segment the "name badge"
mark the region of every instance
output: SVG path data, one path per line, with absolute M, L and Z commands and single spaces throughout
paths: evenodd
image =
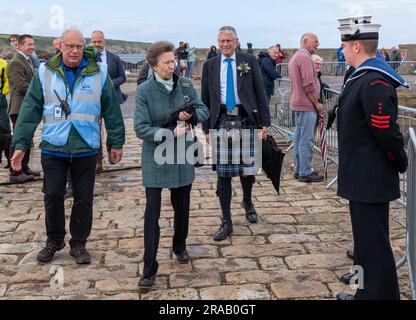
M 58 105 L 54 107 L 54 117 L 53 115 L 54 120 L 61 120 L 62 118 L 62 110 L 61 106 Z

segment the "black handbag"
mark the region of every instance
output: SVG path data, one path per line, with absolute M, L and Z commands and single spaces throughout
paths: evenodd
M 199 140 L 195 132 L 195 126 L 197 123 L 197 119 L 196 112 L 194 106 L 192 106 L 193 108 L 194 116 L 190 119 L 194 121 L 191 121 L 187 123 L 190 125 L 193 136 L 194 143 L 193 146 L 195 148 L 194 155 L 194 160 L 195 166 L 196 168 L 203 167 L 205 164 L 205 156 L 203 150 L 203 146 L 201 142 Z M 184 95 L 184 99 L 185 105 L 189 104 L 190 102 L 190 87 L 186 86 L 181 83 L 181 85 Z M 201 163 L 199 159 L 203 159 Z

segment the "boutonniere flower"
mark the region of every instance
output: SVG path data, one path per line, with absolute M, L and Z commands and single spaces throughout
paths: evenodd
M 240 77 L 244 74 L 248 74 L 251 69 L 251 68 L 248 63 L 242 62 L 244 63 L 239 63 L 241 64 L 237 67 L 237 70 L 241 71 L 240 72 Z

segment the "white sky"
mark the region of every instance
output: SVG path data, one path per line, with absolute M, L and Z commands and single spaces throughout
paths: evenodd
M 208 47 L 216 42 L 217 30 L 223 25 L 233 25 L 237 30 L 243 48 L 247 42 L 252 42 L 255 48 L 263 48 L 278 43 L 287 48 L 297 48 L 302 33 L 313 32 L 318 35 L 322 48 L 334 48 L 339 46 L 338 18 L 359 14 L 373 15 L 373 22 L 382 25 L 381 31 L 380 46 L 388 48 L 401 44 L 416 43 L 414 24 L 416 13 L 416 0 L 372 0 L 368 1 L 350 0 L 261 0 L 230 0 L 226 1 L 208 0 L 180 0 L 121 0 L 115 1 L 77 0 L 67 1 L 55 0 L 38 1 L 17 0 L 2 2 L 0 10 L 1 22 L 0 33 L 30 33 L 36 35 L 55 36 L 61 33 L 63 28 L 76 25 L 88 38 L 95 29 L 103 30 L 107 38 L 125 40 L 152 42 L 160 40 L 168 40 L 176 44 L 182 40 L 196 47 Z

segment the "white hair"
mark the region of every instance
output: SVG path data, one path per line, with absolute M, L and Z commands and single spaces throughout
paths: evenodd
M 235 40 L 239 40 L 238 39 L 237 33 L 234 27 L 230 26 L 224 26 L 220 28 L 218 33 L 231 34 L 233 35 Z
M 78 33 L 81 37 L 84 43 L 85 41 L 84 37 L 82 33 L 82 32 L 78 29 L 74 27 L 72 27 L 67 29 L 62 33 L 62 34 L 61 38 L 64 39 L 67 34 L 70 33 Z
M 324 60 L 319 56 L 315 54 L 314 53 L 311 57 L 312 61 L 314 62 L 318 62 L 323 63 Z

